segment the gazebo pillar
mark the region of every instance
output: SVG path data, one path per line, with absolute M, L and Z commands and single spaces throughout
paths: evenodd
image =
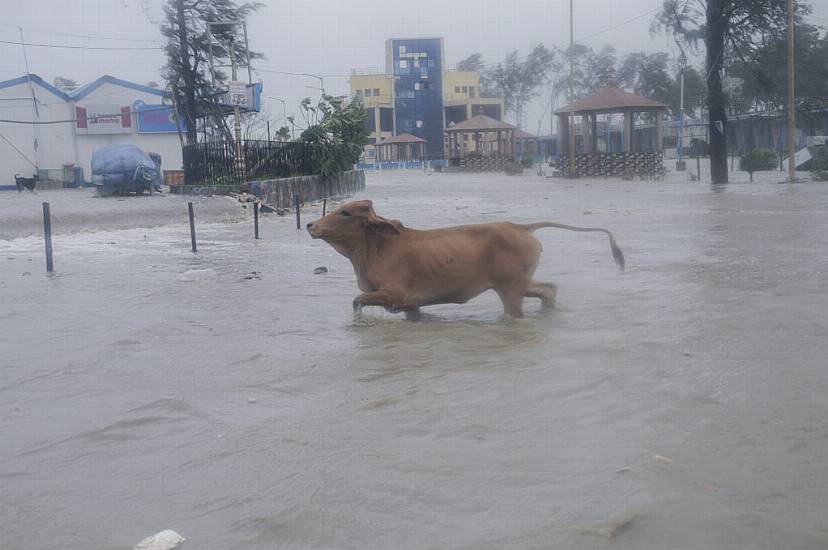
M 590 135 L 592 146 L 592 153 L 598 153 L 598 142 L 597 119 L 597 114 L 594 112 L 591 116 L 591 135 Z
M 623 148 L 624 152 L 633 152 L 634 149 L 633 144 L 633 114 L 632 110 L 624 110 L 624 141 Z
M 569 127 L 568 114 L 557 114 L 558 122 L 557 129 L 558 136 L 557 151 L 559 156 L 565 153 L 568 154 L 569 146 L 568 147 L 569 139 Z
M 663 135 L 662 118 L 662 114 L 663 114 L 661 110 L 655 110 L 655 151 L 659 152 L 663 150 Z
M 516 144 L 515 129 L 511 129 L 510 131 L 509 129 L 510 135 L 510 156 L 514 159 L 516 156 Z

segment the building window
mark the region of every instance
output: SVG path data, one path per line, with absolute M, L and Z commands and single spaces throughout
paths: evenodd
M 460 93 L 460 86 L 455 86 L 455 93 Z
M 423 126 L 423 121 L 421 120 L 417 120 L 416 123 L 416 127 L 418 128 L 422 128 Z
M 421 90 L 421 85 L 418 81 L 417 83 L 414 83 L 414 87 L 415 91 L 417 91 Z
M 466 86 L 462 86 L 462 90 L 461 88 L 462 93 L 468 93 L 468 87 Z
M 406 46 L 402 45 L 400 45 L 399 48 L 399 52 L 402 53 L 406 53 Z
M 435 66 L 434 61 L 433 59 L 428 59 L 428 63 L 427 64 L 429 68 L 433 68 Z
M 416 59 L 413 59 L 413 67 L 418 68 L 420 67 L 420 63 L 418 58 L 414 58 Z
M 374 90 L 373 88 L 373 95 L 378 97 L 380 94 L 380 90 L 375 88 Z
M 476 97 L 475 93 L 476 94 L 475 88 L 474 86 L 470 86 L 469 89 L 469 96 L 470 98 L 474 98 Z
M 399 63 L 401 69 L 407 69 L 408 67 L 408 61 L 404 59 L 402 61 L 401 59 Z

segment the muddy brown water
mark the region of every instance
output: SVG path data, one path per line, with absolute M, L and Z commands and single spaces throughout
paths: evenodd
M 605 237 L 547 229 L 536 232 L 545 248 L 537 278 L 559 283 L 558 308 L 544 315 L 528 300 L 526 320 L 501 320 L 499 299 L 491 292 L 465 305 L 432 307 L 420 324 L 371 308 L 366 321 L 354 322 L 349 304 L 357 291 L 351 266 L 328 246 L 294 229 L 292 218 L 264 217 L 259 241 L 253 241 L 250 222 L 201 224 L 198 255 L 191 254 L 186 219 L 172 224 L 158 216 L 158 228 L 86 231 L 80 214 L 72 231 L 55 230 L 55 276 L 43 274 L 42 243 L 35 236 L 0 242 L 0 548 L 128 548 L 149 534 L 171 527 L 189 539 L 185 547 L 204 549 L 457 548 L 801 549 L 828 548 L 828 283 L 828 185 L 735 184 L 715 192 L 705 184 L 584 181 L 388 172 L 370 176 L 365 193 L 379 213 L 421 228 L 495 220 L 550 221 L 610 228 L 627 256 L 627 272 L 616 271 Z M 52 211 L 71 210 L 74 198 L 54 194 Z M 0 199 L 0 215 L 17 203 L 7 196 Z

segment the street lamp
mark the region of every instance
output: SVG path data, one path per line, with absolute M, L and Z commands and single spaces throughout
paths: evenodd
M 687 168 L 683 159 L 684 116 L 684 73 L 688 60 L 683 50 L 678 59 L 680 70 L 680 121 L 678 143 L 677 145 L 678 159 L 676 163 L 676 171 L 683 171 Z
M 282 103 L 283 117 L 283 126 L 287 128 L 286 109 L 286 102 L 284 99 L 270 96 L 265 96 L 269 99 L 275 100 L 280 102 Z

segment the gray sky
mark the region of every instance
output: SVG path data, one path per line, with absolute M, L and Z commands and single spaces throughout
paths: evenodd
M 347 76 L 352 68 L 384 67 L 384 42 L 388 37 L 443 36 L 448 66 L 479 50 L 489 64 L 497 62 L 510 50 L 526 52 L 539 42 L 563 46 L 568 43 L 568 0 L 421 0 L 417 2 L 394 0 L 381 2 L 361 0 L 287 1 L 263 0 L 265 6 L 249 21 L 250 47 L 266 54 L 266 59 L 256 62 L 266 95 L 287 99 L 289 116 L 303 97 L 319 93 L 305 86 L 318 86 L 317 79 L 265 73 L 263 69 L 323 74 L 328 92 L 347 94 Z M 27 43 L 123 48 L 158 47 L 163 43 L 157 24 L 162 18 L 162 0 L 80 0 L 71 3 L 64 0 L 0 0 L 0 40 L 19 41 L 18 25 L 23 27 Z M 575 38 L 596 49 L 612 43 L 621 54 L 637 51 L 676 51 L 671 40 L 664 36 L 650 36 L 649 25 L 662 0 L 575 0 Z M 31 71 L 50 81 L 58 75 L 75 79 L 81 84 L 105 74 L 142 83 L 160 79 L 159 69 L 164 63 L 160 50 L 77 50 L 30 46 L 27 51 Z M 21 76 L 25 71 L 21 46 L 0 43 L 0 80 Z M 828 1 L 814 1 L 815 23 L 828 26 Z M 534 133 L 545 102 L 540 100 L 529 111 L 527 129 Z M 281 119 L 281 103 L 270 101 L 274 122 Z M 543 125 L 548 129 L 548 114 Z

